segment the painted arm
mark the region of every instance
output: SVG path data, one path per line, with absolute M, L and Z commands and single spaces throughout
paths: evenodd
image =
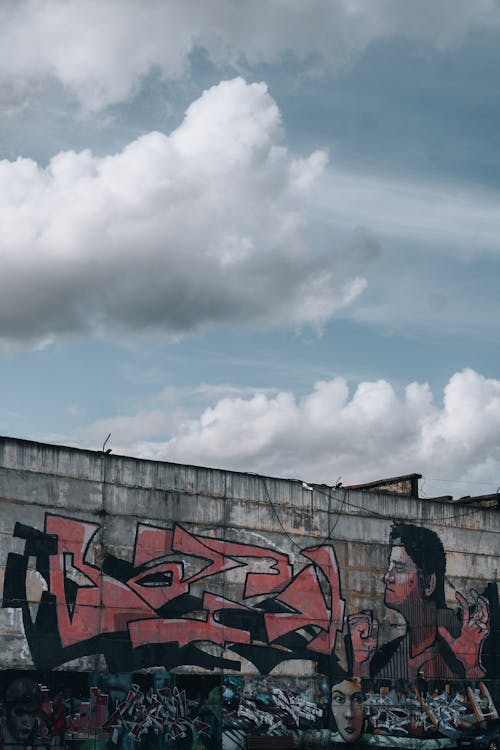
M 438 628 L 440 634 L 451 649 L 454 655 L 464 666 L 467 679 L 479 679 L 485 675 L 485 671 L 481 665 L 480 658 L 481 646 L 489 631 L 489 610 L 487 600 L 478 594 L 476 590 L 472 589 L 471 593 L 474 600 L 475 609 L 471 615 L 468 600 L 461 594 L 456 591 L 456 598 L 463 614 L 462 628 L 459 636 L 455 639 L 444 626 Z

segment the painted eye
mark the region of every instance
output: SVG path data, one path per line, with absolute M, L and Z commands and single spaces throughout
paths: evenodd
M 341 694 L 337 694 L 339 693 L 332 695 L 332 702 L 340 705 L 345 703 L 345 697 Z

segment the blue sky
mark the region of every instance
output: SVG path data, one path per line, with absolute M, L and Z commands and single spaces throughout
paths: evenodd
M 288 0 L 181 2 L 17 0 L 0 9 L 0 255 L 0 357 L 2 434 L 99 449 L 109 433 L 113 452 L 334 483 L 340 475 L 346 484 L 419 470 L 424 475 L 423 492 L 429 495 L 494 493 L 500 483 L 500 394 L 498 308 L 500 249 L 500 97 L 500 4 L 494 0 L 378 0 Z

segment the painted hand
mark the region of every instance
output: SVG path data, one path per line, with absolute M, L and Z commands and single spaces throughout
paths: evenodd
M 463 664 L 468 678 L 473 679 L 484 677 L 485 672 L 480 663 L 480 654 L 482 642 L 489 633 L 489 610 L 487 600 L 478 594 L 477 590 L 471 589 L 471 593 L 474 601 L 475 608 L 471 615 L 468 600 L 461 594 L 456 591 L 456 598 L 463 614 L 462 628 L 459 636 L 454 639 L 443 625 L 438 628 L 440 634 L 449 646 L 458 660 Z
M 350 634 L 353 653 L 353 664 L 352 671 L 355 676 L 365 677 L 369 675 L 369 666 L 372 658 L 377 646 L 378 629 L 379 625 L 378 621 L 373 615 L 371 611 L 362 611 L 362 613 L 348 616 L 348 625 Z

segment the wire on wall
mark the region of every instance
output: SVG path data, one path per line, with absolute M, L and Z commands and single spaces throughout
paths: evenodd
M 440 521 L 453 520 L 459 520 L 459 519 L 478 512 L 484 513 L 485 507 L 477 507 L 469 508 L 460 514 L 457 507 L 455 512 L 447 516 L 440 517 Z M 365 511 L 365 517 L 368 518 L 373 518 L 388 519 L 386 514 L 371 510 L 369 513 L 366 513 L 366 509 L 364 506 L 358 505 L 350 501 L 346 500 L 345 505 L 354 509 Z M 404 519 L 411 523 L 421 523 L 422 521 L 421 517 L 409 517 Z M 421 498 L 422 503 L 427 501 L 423 498 Z
M 346 507 L 356 509 L 364 512 L 364 518 L 373 518 L 387 520 L 387 514 L 381 513 L 373 510 L 367 511 L 366 507 L 359 505 L 348 500 L 349 490 L 343 489 L 343 496 L 341 500 L 337 496 L 336 499 L 341 503 L 336 515 L 334 523 L 327 533 L 322 539 L 323 543 L 330 540 L 335 530 Z M 282 531 L 293 546 L 300 551 L 304 548 L 297 543 L 285 528 L 283 524 L 277 509 L 271 497 L 265 477 L 261 475 L 257 475 L 260 479 L 264 487 L 267 499 L 275 517 Z M 453 520 L 458 521 L 462 518 L 477 513 L 483 513 L 485 509 L 482 507 L 473 507 L 460 512 L 457 507 L 452 514 L 443 516 L 438 520 L 442 521 Z M 333 495 L 333 488 L 329 487 L 327 492 L 317 486 L 312 486 L 313 491 L 323 495 L 328 498 L 328 518 L 330 522 L 331 508 L 331 502 Z M 410 523 L 422 523 L 422 517 L 409 517 L 404 520 Z M 421 500 L 425 503 L 425 498 Z
M 261 475 L 257 475 L 261 480 L 263 484 L 269 504 L 282 531 L 294 547 L 300 551 L 303 549 L 303 545 L 299 545 L 286 530 L 282 522 L 276 507 L 271 498 L 265 477 Z M 343 511 L 347 495 L 347 493 L 344 489 L 340 507 L 337 512 L 337 516 L 333 526 L 329 529 L 327 535 L 321 540 L 325 542 L 332 538 L 331 537 L 339 521 Z M 326 493 L 317 487 L 313 487 L 313 492 L 315 491 L 328 497 L 329 504 L 328 507 L 328 518 L 330 518 L 331 508 L 331 500 L 333 496 L 332 492 L 332 488 L 329 488 L 329 494 Z M 340 500 L 340 498 L 335 499 Z
M 261 475 L 258 475 L 264 487 L 266 493 L 267 499 L 271 507 L 281 529 L 292 545 L 300 551 L 302 551 L 302 546 L 298 545 L 285 528 L 280 518 L 276 508 L 271 498 L 265 478 Z

